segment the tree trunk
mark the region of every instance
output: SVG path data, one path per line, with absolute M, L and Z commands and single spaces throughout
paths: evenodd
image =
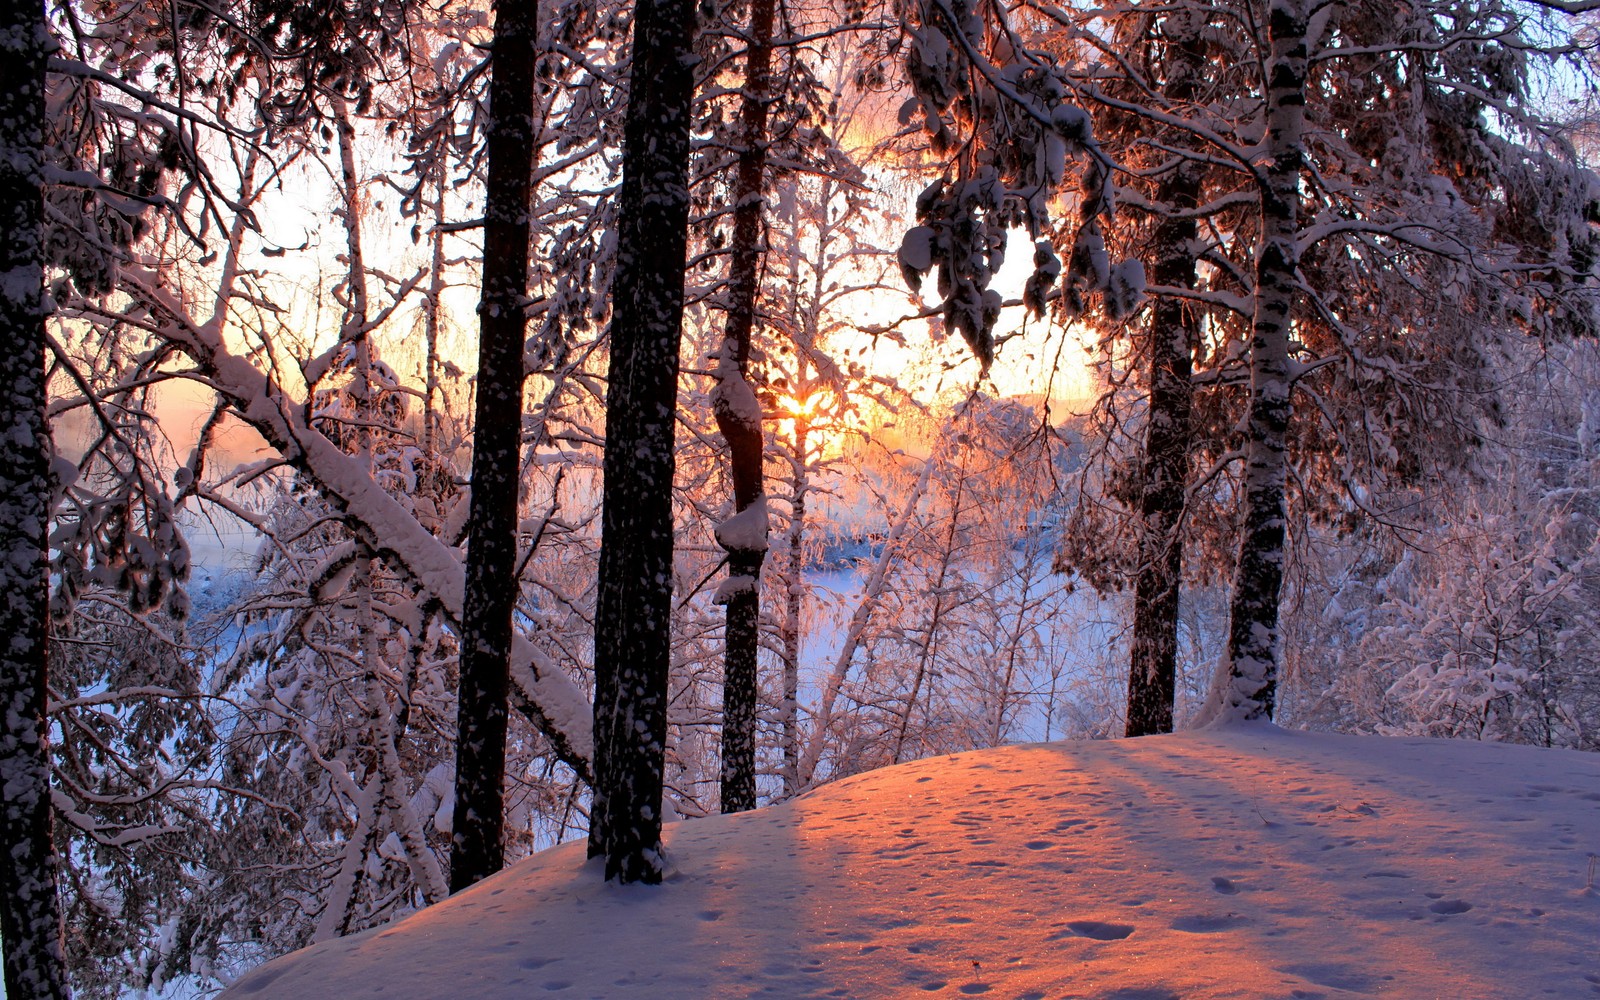
M 532 169 L 536 143 L 534 81 L 538 9 L 533 0 L 496 0 L 488 137 L 488 168 L 470 517 L 461 647 L 456 769 L 450 887 L 455 893 L 503 868 L 503 789 L 513 608 L 518 590 L 515 580 L 525 328 Z
M 1134 620 L 1125 735 L 1131 737 L 1172 732 L 1176 683 L 1176 651 L 1183 548 L 1180 525 L 1185 505 L 1193 392 L 1191 384 L 1193 346 L 1197 338 L 1198 314 L 1187 302 L 1164 296 L 1153 305 L 1150 335 L 1150 392 L 1141 514 L 1140 559 L 1135 588 Z M 1196 279 L 1195 260 L 1187 248 L 1198 230 L 1193 219 L 1165 220 L 1157 230 L 1156 284 L 1193 287 Z M 1193 207 L 1195 187 L 1175 192 L 1162 185 L 1164 200 Z
M 442 295 L 445 283 L 445 261 L 443 245 L 445 216 L 444 211 L 445 171 L 441 162 L 434 181 L 433 223 L 430 234 L 430 276 L 426 312 L 424 318 L 425 351 L 422 444 L 423 453 L 431 459 L 436 455 L 436 435 L 439 380 L 438 376 L 439 366 L 438 338 L 442 309 Z
M 1290 412 L 1289 340 L 1298 262 L 1298 196 L 1302 166 L 1308 19 L 1308 0 L 1273 0 L 1269 10 L 1270 55 L 1267 64 L 1267 151 L 1271 158 L 1261 189 L 1262 243 L 1257 260 L 1255 312 L 1250 357 L 1251 381 L 1247 421 L 1245 513 L 1231 599 L 1226 681 L 1216 719 L 1223 722 L 1270 718 L 1274 710 L 1279 650 L 1279 606 L 1285 559 L 1287 434 Z
M 0 591 L 6 595 L 0 610 L 0 758 L 0 924 L 6 994 L 16 1000 L 56 1000 L 67 997 L 52 824 L 46 720 L 48 588 L 47 533 L 50 513 L 49 440 L 44 414 L 46 396 L 43 277 L 44 243 L 41 164 L 43 139 L 46 35 L 42 6 L 23 0 L 9 0 L 0 12 L 0 274 L 0 432 Z
M 791 513 L 786 545 L 786 566 L 785 609 L 780 631 L 783 694 L 781 708 L 783 768 L 783 797 L 787 799 L 799 793 L 800 743 L 798 697 L 802 615 L 804 592 L 804 541 L 807 497 L 809 490 L 809 468 L 806 461 L 809 431 L 807 415 L 796 416 L 791 469 Z M 804 377 L 797 380 L 804 385 Z
M 352 365 L 351 393 L 354 413 L 354 438 L 358 456 L 371 472 L 372 416 L 372 356 L 369 336 L 368 301 L 361 222 L 363 208 L 355 160 L 355 130 L 346 101 L 336 94 L 332 97 L 341 168 L 343 225 L 346 235 L 346 256 L 348 275 L 342 291 L 344 310 L 340 334 L 341 346 L 350 352 L 348 358 L 340 359 Z M 341 294 L 336 287 L 335 298 Z
M 783 694 L 780 711 L 783 764 L 782 769 L 782 798 L 787 800 L 800 792 L 799 664 L 801 655 L 804 590 L 804 551 L 810 466 L 808 460 L 810 413 L 800 412 L 793 422 L 793 438 L 787 457 L 790 468 L 790 517 L 786 540 L 784 610 L 779 636 Z M 782 187 L 779 210 L 788 226 L 785 256 L 788 265 L 787 322 L 791 337 L 796 339 L 792 392 L 797 400 L 809 399 L 812 391 L 808 350 L 815 342 L 816 314 L 815 299 L 802 327 L 800 312 L 800 246 L 796 183 L 787 184 Z
M 1134 629 L 1130 666 L 1125 735 L 1129 737 L 1172 732 L 1175 699 L 1177 634 L 1182 572 L 1183 541 L 1180 530 L 1188 475 L 1193 391 L 1191 381 L 1194 347 L 1199 338 L 1200 314 L 1186 300 L 1164 295 L 1153 303 L 1149 331 L 1149 397 L 1141 506 L 1140 559 L 1135 588 Z M 1168 216 L 1155 228 L 1152 276 L 1156 286 L 1194 288 L 1198 277 L 1193 247 L 1199 229 L 1195 218 Z M 1167 18 L 1168 70 L 1166 93 L 1174 102 L 1191 102 L 1205 64 L 1205 47 L 1198 30 L 1183 31 L 1196 17 L 1190 13 L 1181 26 L 1177 16 Z M 1196 209 L 1200 196 L 1200 166 L 1181 159 L 1157 184 L 1156 202 L 1179 212 Z
M 675 469 L 674 438 L 689 204 L 687 185 L 695 8 L 693 0 L 640 0 L 635 9 L 629 105 L 625 124 L 617 263 L 613 291 L 601 547 L 595 654 L 595 793 L 591 813 L 590 854 L 604 854 L 606 879 L 659 883 L 662 873 L 659 845 L 667 714 L 673 543 L 671 494 Z
M 775 0 L 753 0 L 741 111 L 741 141 L 734 194 L 734 225 L 727 326 L 712 404 L 718 428 L 729 444 L 736 515 L 764 517 L 763 458 L 764 452 L 760 410 L 747 377 L 759 287 L 759 271 L 764 249 L 762 237 L 762 199 L 767 157 L 767 127 Z M 721 811 L 727 813 L 755 808 L 755 742 L 757 717 L 760 604 L 759 577 L 766 552 L 764 523 L 756 546 L 756 532 L 744 531 L 729 540 L 729 581 L 722 595 L 726 608 L 721 779 Z

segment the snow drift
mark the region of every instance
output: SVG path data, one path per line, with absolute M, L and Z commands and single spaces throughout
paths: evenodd
M 306 949 L 246 974 L 224 995 L 228 1000 L 368 996 L 494 1000 L 505 998 L 903 997 L 992 995 L 1010 1000 L 1200 1000 L 1204 998 L 1515 998 L 1600 996 L 1600 894 L 1593 865 L 1600 850 L 1600 758 L 1589 754 L 1475 743 L 1304 734 L 1259 726 L 1125 741 L 1020 746 L 921 761 L 839 781 L 779 807 L 670 825 L 665 839 L 675 871 L 661 888 L 603 885 L 579 842 L 555 847 L 396 925 Z

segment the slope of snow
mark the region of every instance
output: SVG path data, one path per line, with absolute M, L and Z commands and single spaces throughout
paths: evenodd
M 313 947 L 257 969 L 224 994 L 227 1000 L 378 997 L 499 1000 L 503 998 L 1004 997 L 1008 1000 L 1397 997 L 1481 1000 L 1600 997 L 1600 892 L 1592 866 L 1600 847 L 1600 756 L 1487 744 L 1291 733 L 1264 726 L 1125 741 L 1021 746 L 921 761 L 840 781 L 779 807 L 670 825 L 666 841 L 675 872 L 661 888 L 605 886 L 578 842 L 559 846 L 389 928 Z

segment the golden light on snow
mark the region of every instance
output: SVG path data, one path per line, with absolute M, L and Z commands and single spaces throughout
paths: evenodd
M 1141 739 L 1015 746 L 934 758 L 844 779 L 767 810 L 669 824 L 663 834 L 671 870 L 665 886 L 603 886 L 581 840 L 557 847 L 378 934 L 332 941 L 255 971 L 228 995 L 262 1000 L 364 994 L 489 1000 L 532 995 L 672 998 L 985 996 L 1037 1000 L 1227 1000 L 1301 997 L 1506 998 L 1589 995 L 1594 895 L 1584 875 L 1597 771 L 1591 755 L 1474 743 L 1313 735 L 1257 727 Z

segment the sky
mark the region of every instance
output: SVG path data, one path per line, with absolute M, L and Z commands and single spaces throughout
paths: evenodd
M 555 847 L 396 925 L 322 944 L 255 970 L 222 995 L 225 1000 L 358 996 L 482 1000 L 550 998 L 940 997 L 991 996 L 1017 1000 L 1218 1000 L 1222 998 L 1520 1000 L 1600 996 L 1600 893 L 1594 868 L 1600 849 L 1600 756 L 1464 741 L 1304 734 L 1259 724 L 1133 740 L 1022 745 L 924 760 L 840 780 L 780 806 L 667 825 L 668 879 L 660 888 L 606 885 L 579 841 Z

